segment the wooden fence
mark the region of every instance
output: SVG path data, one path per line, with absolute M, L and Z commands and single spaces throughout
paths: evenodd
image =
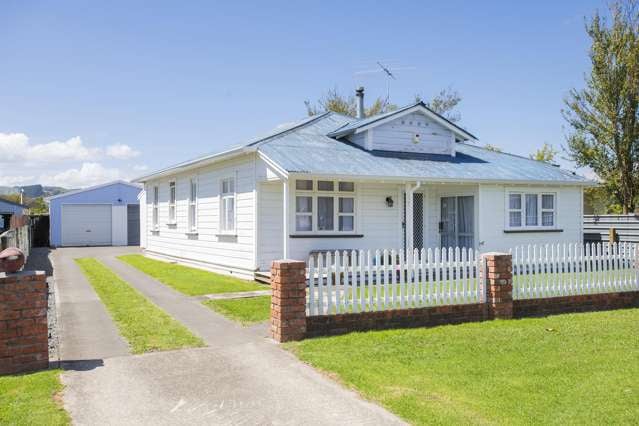
M 516 247 L 512 252 L 513 280 L 513 299 L 544 298 L 566 296 L 629 291 L 639 291 L 639 245 L 624 242 L 618 243 L 557 244 L 541 246 L 532 245 Z
M 595 242 L 609 242 L 610 228 L 614 228 L 618 238 L 618 242 L 622 242 L 639 243 L 639 215 L 631 214 L 626 215 L 584 215 L 583 224 L 584 242 L 588 243 Z
M 470 249 L 425 249 L 406 252 L 402 250 L 365 250 L 347 252 L 321 253 L 310 258 L 308 262 L 308 283 L 307 316 L 364 312 L 433 306 L 481 303 L 485 293 L 480 279 L 482 264 L 477 251 Z

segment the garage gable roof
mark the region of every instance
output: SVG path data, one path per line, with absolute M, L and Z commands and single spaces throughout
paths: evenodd
M 66 192 L 49 197 L 44 200 L 49 201 L 56 199 L 62 198 L 76 194 L 84 192 L 92 191 L 98 189 L 114 185 L 120 184 L 132 187 L 141 190 L 142 186 L 138 184 L 133 183 L 122 180 L 113 181 L 85 188 Z

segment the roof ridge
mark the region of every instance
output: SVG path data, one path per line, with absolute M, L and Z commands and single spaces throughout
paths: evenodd
M 270 139 L 276 138 L 300 129 L 332 113 L 330 110 L 321 114 L 309 117 L 305 119 L 291 127 L 264 137 L 260 138 L 249 143 L 245 145 L 243 145 L 244 147 L 255 146 L 260 144 L 269 142 Z

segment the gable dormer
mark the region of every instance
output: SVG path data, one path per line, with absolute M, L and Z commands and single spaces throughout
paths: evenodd
M 415 104 L 390 112 L 358 120 L 351 123 L 329 135 L 352 143 L 370 151 L 374 150 L 415 153 L 439 154 L 455 156 L 457 141 L 476 140 L 473 135 L 426 107 L 422 102 Z

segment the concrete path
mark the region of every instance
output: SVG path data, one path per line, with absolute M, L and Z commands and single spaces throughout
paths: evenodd
M 88 249 L 83 255 L 97 257 L 152 301 L 205 340 L 210 347 L 103 359 L 103 364 L 85 365 L 77 371 L 69 370 L 63 374 L 65 406 L 76 424 L 292 424 L 351 424 L 355 425 L 402 424 L 400 420 L 378 406 L 365 401 L 303 363 L 267 338 L 265 325 L 245 329 L 204 307 L 196 298 L 184 296 L 115 258 L 113 251 L 91 253 Z
M 257 291 L 237 292 L 214 294 L 208 294 L 199 296 L 195 296 L 196 299 L 201 301 L 212 300 L 222 300 L 235 299 L 248 298 L 262 296 L 271 296 L 271 290 L 255 290 Z
M 90 256 L 100 252 L 108 252 L 111 248 L 59 248 L 52 252 L 54 284 L 56 286 L 59 344 L 59 357 L 62 362 L 96 360 L 129 354 L 128 344 L 124 341 L 99 298 L 75 262 L 74 258 Z

